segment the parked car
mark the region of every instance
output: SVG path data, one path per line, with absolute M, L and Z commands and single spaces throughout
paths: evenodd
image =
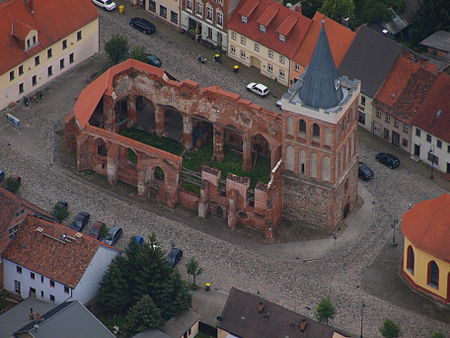
M 2 182 L 4 180 L 5 176 L 5 172 L 0 170 L 0 182 Z
M 109 229 L 104 241 L 107 244 L 112 245 L 116 244 L 118 240 L 119 240 L 123 233 L 123 231 L 121 227 L 117 226 L 113 226 L 113 227 Z
M 372 170 L 364 163 L 363 162 L 359 162 L 358 173 L 358 177 L 362 179 L 363 180 L 367 181 L 374 178 L 374 174 Z
M 171 267 L 175 267 L 181 259 L 183 255 L 183 251 L 181 249 L 173 247 L 166 257 L 167 262 L 169 263 Z
M 270 91 L 268 87 L 264 86 L 263 84 L 252 82 L 247 85 L 247 90 L 248 90 L 262 97 L 266 96 L 268 95 Z
M 77 214 L 72 222 L 70 227 L 74 230 L 81 232 L 88 222 L 90 217 L 90 214 L 86 212 L 82 211 Z
M 395 156 L 391 154 L 387 153 L 380 153 L 376 155 L 376 160 L 381 163 L 392 169 L 398 168 L 400 164 L 400 160 Z
M 147 20 L 143 18 L 133 17 L 129 22 L 130 26 L 131 26 L 145 33 L 146 34 L 151 34 L 155 32 L 156 31 L 156 27 L 150 22 Z
M 106 10 L 111 11 L 113 10 L 117 7 L 116 3 L 110 0 L 92 0 L 93 3 L 98 6 Z
M 92 227 L 89 231 L 88 236 L 89 236 L 98 240 L 102 240 L 103 239 L 99 237 L 100 235 L 100 228 L 101 230 L 102 226 L 106 226 L 104 225 L 106 224 L 100 221 L 96 221 Z
M 156 56 L 151 54 L 145 54 L 146 62 L 147 63 L 154 66 L 159 67 L 161 67 L 162 63 L 160 59 Z

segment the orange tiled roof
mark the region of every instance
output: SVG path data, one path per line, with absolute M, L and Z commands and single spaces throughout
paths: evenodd
M 344 26 L 318 12 L 316 12 L 313 18 L 305 39 L 295 54 L 294 61 L 305 67 L 309 64 L 319 36 L 322 25 L 322 21 L 325 20 L 325 30 L 329 41 L 330 47 L 336 67 L 339 67 L 346 53 L 350 47 L 356 35 L 356 33 Z
M 312 20 L 299 13 L 291 10 L 284 6 L 272 0 L 242 0 L 227 24 L 227 28 L 232 30 L 269 48 L 287 57 L 292 58 L 304 39 Z M 279 39 L 280 31 L 287 31 L 285 43 Z M 241 16 L 244 13 L 252 13 L 247 15 L 247 23 L 241 22 Z M 260 31 L 260 24 L 266 25 L 266 32 Z M 297 19 L 289 31 L 287 28 L 293 23 L 293 18 Z M 251 11 L 249 10 L 256 6 L 256 8 Z
M 29 6 L 25 5 L 24 0 L 11 0 L 0 2 L 0 45 L 2 48 L 0 55 L 0 74 L 1 74 L 20 64 L 37 53 L 41 51 L 97 18 L 99 16 L 97 10 L 90 0 L 79 0 L 75 1 L 67 0 L 49 0 L 29 1 L 32 6 L 33 10 L 31 11 Z M 38 36 L 39 44 L 35 47 L 27 51 L 24 50 L 23 42 L 17 41 L 26 37 L 30 29 L 34 29 L 38 31 Z
M 439 138 L 445 142 L 450 143 L 450 100 L 448 96 L 450 92 L 450 75 L 445 73 L 441 73 L 434 82 L 426 97 L 420 106 L 412 122 L 415 125 L 429 133 Z
M 450 194 L 446 193 L 434 199 L 423 201 L 418 203 L 403 215 L 402 227 L 402 231 L 406 238 L 411 241 L 414 246 L 423 251 L 437 258 L 450 263 Z
M 89 264 L 100 246 L 108 247 L 112 250 L 120 251 L 119 250 L 88 236 L 83 236 L 74 240 L 63 242 L 59 240 L 65 234 L 74 237 L 76 232 L 61 224 L 50 222 L 31 216 L 27 216 L 20 228 L 15 238 L 9 244 L 2 257 L 21 266 L 36 272 L 63 284 L 74 288 L 78 283 L 85 272 Z M 41 233 L 36 230 L 39 226 L 44 231 Z

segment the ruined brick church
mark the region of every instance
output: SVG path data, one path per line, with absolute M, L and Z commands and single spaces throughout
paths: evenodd
M 272 239 L 274 230 L 283 219 L 299 225 L 305 224 L 329 232 L 334 231 L 352 209 L 356 201 L 358 156 L 356 138 L 358 97 L 360 90 L 360 81 L 338 76 L 324 28 L 322 28 L 311 62 L 306 71 L 280 99 L 281 109 L 274 113 L 217 86 L 201 88 L 198 83 L 189 80 L 179 81 L 162 69 L 131 59 L 112 67 L 87 86 L 80 94 L 72 112 L 65 118 L 66 148 L 76 152 L 78 170 L 92 170 L 107 177 L 107 181 L 113 185 L 120 181 L 136 187 L 138 195 L 157 198 L 171 207 L 181 204 L 196 210 L 200 218 L 212 214 L 224 219 L 228 226 L 234 228 L 239 223 L 263 231 L 266 239 Z M 195 173 L 190 173 L 184 167 L 182 154 L 175 154 L 150 144 L 145 144 L 120 134 L 124 130 L 131 128 L 179 142 L 185 151 L 195 151 L 212 141 L 211 161 L 224 162 L 225 149 L 231 149 L 242 158 L 242 171 L 252 172 L 258 157 L 263 157 L 270 164 L 268 183 L 258 182 L 251 188 L 249 177 L 230 173 L 224 178 L 214 165 L 204 166 Z M 183 183 L 188 173 L 198 180 L 198 192 L 185 189 Z M 134 162 L 130 157 L 130 152 L 134 154 Z

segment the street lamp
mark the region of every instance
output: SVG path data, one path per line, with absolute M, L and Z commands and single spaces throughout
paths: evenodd
M 393 238 L 391 244 L 392 247 L 396 247 L 398 243 L 396 241 L 395 237 L 395 233 L 396 227 L 399 221 L 398 219 L 394 219 L 392 223 L 391 222 L 391 227 L 393 230 Z
M 429 153 L 431 160 L 431 172 L 430 179 L 434 179 L 433 173 L 434 167 L 435 158 L 434 155 L 434 147 L 432 144 L 430 147 Z
M 362 325 L 364 313 L 364 309 L 366 306 L 367 305 L 363 303 L 365 302 L 361 303 L 361 337 L 359 338 L 363 338 L 362 333 Z

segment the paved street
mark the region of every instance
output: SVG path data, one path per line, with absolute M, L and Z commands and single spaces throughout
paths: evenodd
M 405 164 L 395 170 L 389 169 L 374 161 L 375 151 L 364 145 L 360 146 L 361 159 L 375 170 L 375 180 L 363 184 L 373 196 L 374 204 L 373 217 L 356 244 L 344 252 L 326 259 L 308 262 L 293 262 L 248 250 L 245 244 L 239 246 L 196 230 L 176 220 L 161 216 L 104 190 L 97 189 L 82 178 L 74 179 L 67 176 L 68 172 L 53 161 L 54 131 L 62 128 L 61 120 L 73 106 L 74 99 L 84 85 L 82 74 L 92 74 L 97 68 L 106 65 L 105 55 L 100 55 L 61 77 L 46 90 L 44 101 L 25 109 L 20 105 L 12 110 L 25 121 L 20 130 L 5 122 L 4 111 L 0 114 L 0 168 L 9 172 L 14 172 L 24 177 L 20 195 L 48 211 L 57 200 L 68 200 L 72 214 L 84 209 L 90 213 L 92 221 L 101 220 L 110 225 L 119 225 L 124 228 L 126 236 L 121 242 L 122 247 L 129 236 L 138 235 L 148 236 L 153 230 L 164 247 L 168 248 L 172 240 L 185 251 L 185 255 L 179 269 L 185 274 L 184 262 L 192 256 L 196 257 L 205 271 L 198 278 L 198 283 L 213 282 L 213 287 L 226 292 L 233 286 L 251 292 L 259 291 L 263 297 L 299 312 L 312 316 L 305 307 L 313 308 L 321 297 L 329 296 L 337 308 L 337 315 L 332 324 L 355 333 L 360 331 L 360 310 L 362 301 L 368 305 L 364 310 L 364 337 L 380 337 L 378 328 L 384 318 L 388 317 L 401 324 L 403 337 L 430 337 L 433 331 L 448 332 L 449 326 L 365 293 L 358 286 L 367 267 L 381 250 L 386 250 L 383 243 L 393 235 L 389 226 L 393 218 L 399 218 L 407 208 L 408 204 L 438 196 L 445 191 L 426 178 L 413 172 Z M 196 51 L 186 48 L 180 51 L 175 42 L 160 32 L 155 35 L 147 36 L 128 27 L 127 18 L 116 13 L 101 13 L 102 42 L 116 32 L 129 35 L 130 44 L 143 44 L 162 59 L 163 67 L 179 79 L 191 79 L 199 82 L 201 86 L 219 85 L 228 90 L 240 93 L 244 97 L 272 109 L 277 98 L 270 97 L 261 99 L 245 91 L 245 84 L 249 81 L 240 78 L 253 73 L 235 74 L 214 63 L 201 64 L 196 61 Z M 281 89 L 274 85 L 275 91 Z

